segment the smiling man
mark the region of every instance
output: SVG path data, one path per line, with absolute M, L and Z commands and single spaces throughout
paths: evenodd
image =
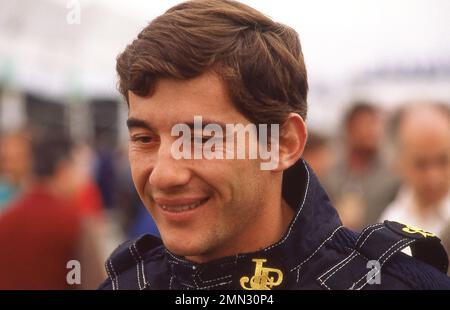
M 224 85 L 216 73 L 208 72 L 188 80 L 179 80 L 168 78 L 159 79 L 156 83 L 152 96 L 140 97 L 132 93 L 128 96 L 130 108 L 128 123 L 130 135 L 129 155 L 133 177 L 138 193 L 157 223 L 165 245 L 172 253 L 188 257 L 192 261 L 203 262 L 248 251 L 256 251 L 278 241 L 286 230 L 293 217 L 294 211 L 281 200 L 281 186 L 272 186 L 281 183 L 282 171 L 293 164 L 300 156 L 306 139 L 306 130 L 301 117 L 297 114 L 289 115 L 286 130 L 291 133 L 285 137 L 280 154 L 283 161 L 276 169 L 269 171 L 261 171 L 259 160 L 243 159 L 200 159 L 178 160 L 174 159 L 172 146 L 177 137 L 172 136 L 172 128 L 177 124 L 190 124 L 196 115 L 201 115 L 211 123 L 222 124 L 249 124 L 250 120 L 240 113 L 230 100 Z
M 129 106 L 128 126 L 130 135 L 129 156 L 134 184 L 140 197 L 157 224 L 163 240 L 147 235 L 120 245 L 105 263 L 109 277 L 99 288 L 106 289 L 255 289 L 437 288 L 450 287 L 450 281 L 441 271 L 446 270 L 447 258 L 437 236 L 393 222 L 387 222 L 369 227 L 359 236 L 343 227 L 326 194 L 309 167 L 301 158 L 306 141 L 307 77 L 299 40 L 295 31 L 238 2 L 212 0 L 208 1 L 191 1 L 177 5 L 151 22 L 117 59 L 119 87 Z M 209 145 L 224 157 L 190 156 L 181 158 L 173 152 L 196 152 L 195 146 L 205 147 L 212 140 L 227 141 L 231 134 L 234 142 Z M 260 169 L 268 158 L 250 156 L 251 149 L 262 147 L 277 151 L 277 159 L 271 169 Z M 217 128 L 251 128 L 276 124 L 280 129 L 269 139 L 258 131 L 231 132 Z M 180 124 L 190 129 L 192 143 L 178 144 Z M 417 258 L 411 258 L 399 252 L 406 246 L 411 246 Z M 198 117 L 202 118 L 202 131 L 194 123 Z M 242 150 L 246 156 L 227 156 Z M 379 266 L 375 271 L 366 266 Z

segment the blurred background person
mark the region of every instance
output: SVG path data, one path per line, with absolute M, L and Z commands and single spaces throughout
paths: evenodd
M 412 225 L 434 233 L 439 236 L 450 221 L 450 110 L 448 105 L 433 103 L 419 103 L 407 105 L 401 109 L 394 118 L 392 128 L 396 154 L 395 164 L 396 170 L 402 181 L 401 189 L 396 198 L 381 215 L 380 220 L 393 220 Z
M 131 239 L 135 238 L 143 234 L 148 233 L 160 237 L 159 232 L 155 222 L 145 207 L 136 191 L 132 178 L 128 160 L 128 148 L 124 146 L 118 160 L 118 169 L 116 185 L 116 209 L 117 221 L 120 222 L 120 226 L 125 234 L 126 238 Z
M 73 178 L 78 183 L 73 185 L 75 189 L 73 195 L 75 204 L 83 217 L 90 217 L 94 219 L 102 220 L 104 216 L 103 209 L 103 203 L 101 193 L 96 183 L 92 174 L 94 155 L 90 147 L 85 143 L 80 143 L 74 146 L 72 157 L 75 169 L 73 169 Z
M 328 174 L 324 179 L 324 185 L 341 217 L 343 224 L 348 227 L 357 230 L 365 226 L 375 223 L 383 210 L 395 196 L 398 186 L 383 156 L 382 147 L 386 144 L 383 140 L 384 122 L 380 109 L 371 103 L 360 101 L 353 104 L 345 115 L 343 124 L 344 136 L 336 157 L 335 163 Z
M 32 150 L 33 162 L 33 180 L 27 189 L 22 192 L 0 216 L 0 247 L 2 251 L 0 258 L 0 289 L 46 289 L 95 288 L 104 276 L 101 261 L 102 257 L 94 240 L 96 240 L 95 230 L 83 216 L 84 211 L 77 206 L 75 197 L 84 181 L 80 176 L 72 142 L 68 136 L 57 132 L 51 132 L 33 140 Z M 69 285 L 65 277 L 69 271 L 65 265 L 71 260 L 78 260 L 81 265 L 81 285 Z
M 312 168 L 315 173 L 322 182 L 329 171 L 332 161 L 332 151 L 330 146 L 329 139 L 325 134 L 322 134 L 316 131 L 310 130 L 308 133 L 308 138 L 303 155 L 303 157 Z
M 8 131 L 0 136 L 0 214 L 9 201 L 10 201 L 25 188 L 29 181 L 31 173 L 31 160 L 30 139 L 27 133 L 23 130 L 15 130 L 13 131 Z

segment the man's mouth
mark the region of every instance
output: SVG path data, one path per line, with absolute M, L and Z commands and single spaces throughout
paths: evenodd
M 209 199 L 209 197 L 207 197 L 193 202 L 191 198 L 190 201 L 183 202 L 182 200 L 176 201 L 160 201 L 160 203 L 159 204 L 157 199 L 156 201 L 157 205 L 162 209 L 167 212 L 176 213 L 180 213 L 196 209 L 206 203 Z

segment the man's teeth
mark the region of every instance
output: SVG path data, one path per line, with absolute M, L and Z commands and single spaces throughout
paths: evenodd
M 161 205 L 161 208 L 164 210 L 171 212 L 181 212 L 194 209 L 201 205 L 201 204 L 205 202 L 205 200 L 202 200 L 198 202 L 193 204 L 185 205 L 171 206 Z

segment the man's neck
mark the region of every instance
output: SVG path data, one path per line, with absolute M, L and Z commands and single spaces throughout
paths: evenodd
M 241 232 L 240 237 L 229 241 L 227 245 L 221 245 L 222 250 L 213 253 L 195 257 L 185 257 L 190 260 L 199 263 L 205 263 L 220 258 L 238 254 L 256 252 L 280 241 L 287 232 L 288 228 L 294 217 L 295 212 L 282 198 L 281 200 L 275 209 L 274 206 L 266 206 L 267 210 L 262 210 L 261 219 L 256 223 L 249 223 L 248 227 Z

